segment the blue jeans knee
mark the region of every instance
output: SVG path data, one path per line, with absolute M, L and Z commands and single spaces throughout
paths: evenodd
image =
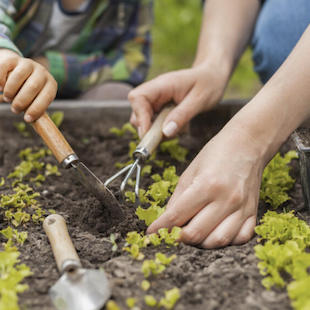
M 253 59 L 255 66 L 255 70 L 258 74 L 262 82 L 265 84 L 285 60 L 309 24 L 310 22 L 310 0 L 266 0 L 259 14 L 255 28 L 252 41 L 253 53 Z

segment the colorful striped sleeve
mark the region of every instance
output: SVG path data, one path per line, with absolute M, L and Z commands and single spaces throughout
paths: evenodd
M 62 53 L 58 51 L 47 51 L 45 54 L 49 62 L 49 70 L 56 80 L 59 87 L 59 95 L 65 97 L 70 97 L 75 96 L 89 89 L 94 86 L 107 81 L 122 81 L 135 86 L 141 83 L 145 80 L 150 64 L 150 46 L 151 42 L 150 33 L 152 22 L 152 1 L 141 1 L 139 8 L 136 12 L 135 17 L 128 27 L 126 33 L 115 47 L 107 53 L 102 52 L 98 52 L 86 55 L 75 53 Z
M 0 48 L 3 48 L 11 50 L 17 53 L 22 56 L 22 54 L 20 51 L 13 42 L 12 39 L 12 32 L 14 31 L 15 25 L 15 24 L 12 18 L 12 14 L 16 11 L 12 4 L 12 1 L 2 0 L 0 0 Z

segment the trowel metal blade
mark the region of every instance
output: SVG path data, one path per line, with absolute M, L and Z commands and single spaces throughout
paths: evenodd
M 115 197 L 112 193 L 94 173 L 85 166 L 82 162 L 78 161 L 79 162 L 72 163 L 72 167 L 71 170 L 75 171 L 78 177 L 81 182 L 89 191 L 93 193 L 96 198 L 105 205 L 113 205 L 118 204 L 118 203 Z
M 100 310 L 109 298 L 111 293 L 108 281 L 104 272 L 99 270 L 85 269 L 80 268 L 70 272 L 65 272 L 52 288 L 50 288 L 49 293 L 55 307 L 59 310 Z

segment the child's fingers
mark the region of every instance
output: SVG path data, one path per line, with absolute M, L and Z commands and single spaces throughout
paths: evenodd
M 24 60 L 18 64 L 13 71 L 11 71 L 9 75 L 5 84 L 3 92 L 4 96 L 4 99 L 9 102 L 12 101 L 15 96 L 21 87 L 33 71 L 33 66 L 30 61 Z
M 7 59 L 8 58 L 0 59 L 0 90 L 3 91 L 4 87 L 5 86 L 8 74 L 10 72 L 14 69 L 18 62 L 18 58 L 17 57 L 14 57 Z
M 25 110 L 37 96 L 44 86 L 46 82 L 46 78 L 42 69 L 37 69 L 30 75 L 26 81 L 22 86 L 17 94 L 14 98 L 12 102 L 12 108 L 15 113 L 19 113 Z
M 44 112 L 47 109 L 49 105 L 54 99 L 56 95 L 57 89 L 57 84 L 55 80 L 49 77 L 46 83 L 46 84 L 27 110 L 25 114 L 24 118 L 26 122 L 32 122 L 39 118 Z

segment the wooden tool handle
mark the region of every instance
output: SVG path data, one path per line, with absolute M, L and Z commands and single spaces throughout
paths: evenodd
M 169 113 L 174 107 L 173 105 L 169 105 L 161 110 L 154 122 L 149 130 L 142 139 L 137 147 L 138 148 L 146 148 L 149 154 L 152 154 L 153 152 L 157 147 L 161 141 L 163 136 L 162 129 L 163 124 L 165 120 L 165 119 Z
M 57 265 L 59 271 L 63 273 L 63 263 L 70 260 L 75 261 L 80 265 L 80 261 L 77 253 L 69 235 L 66 224 L 64 219 L 61 215 L 57 214 L 52 214 L 45 218 L 43 223 L 43 227 L 51 245 L 52 249 Z
M 32 125 L 35 130 L 41 137 L 45 143 L 52 152 L 56 158 L 59 163 L 62 163 L 64 159 L 70 155 L 75 154 L 71 147 L 57 127 L 54 123 L 50 118 L 47 113 L 44 113 L 39 119 L 32 123 Z

